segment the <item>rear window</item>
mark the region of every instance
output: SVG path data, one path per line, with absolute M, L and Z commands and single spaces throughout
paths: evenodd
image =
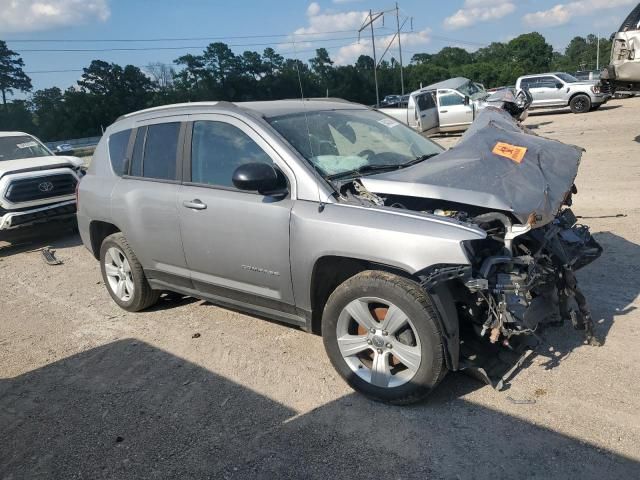
M 178 143 L 178 138 L 180 127 L 180 122 L 170 122 L 138 128 L 131 161 L 130 175 L 141 177 L 164 180 L 177 180 L 176 169 Z
M 113 134 L 109 138 L 109 155 L 111 164 L 114 171 L 119 177 L 126 173 L 126 156 L 131 130 L 127 129 Z

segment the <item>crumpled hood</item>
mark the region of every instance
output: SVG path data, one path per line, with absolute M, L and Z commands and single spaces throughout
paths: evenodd
M 24 171 L 43 170 L 53 168 L 67 167 L 76 168 L 83 166 L 84 162 L 80 158 L 71 156 L 52 156 L 37 157 L 13 160 L 0 161 L 0 177 L 8 173 L 15 173 Z
M 526 223 L 533 212 L 537 217 L 537 224 L 542 225 L 552 221 L 563 203 L 574 182 L 583 150 L 581 148 L 538 136 L 518 125 L 508 113 L 495 107 L 488 107 L 482 111 L 455 147 L 419 164 L 400 170 L 362 177 L 361 181 L 368 190 L 377 194 L 401 195 L 444 200 L 496 210 L 511 212 L 522 223 Z M 511 154 L 508 150 L 511 146 L 527 148 L 523 158 L 519 161 L 494 153 L 500 141 L 508 146 L 500 150 L 504 155 Z

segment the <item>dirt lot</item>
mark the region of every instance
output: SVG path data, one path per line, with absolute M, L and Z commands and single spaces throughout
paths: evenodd
M 355 394 L 337 377 L 324 354 L 321 339 L 293 328 L 236 313 L 193 299 L 167 299 L 152 311 L 128 315 L 112 302 L 100 280 L 99 265 L 72 234 L 40 242 L 0 246 L 0 478 L 522 478 L 637 478 L 640 471 L 640 315 L 637 310 L 640 278 L 640 98 L 613 101 L 596 112 L 583 115 L 567 113 L 534 113 L 525 124 L 543 135 L 587 148 L 579 176 L 575 210 L 592 228 L 605 250 L 603 257 L 578 275 L 592 306 L 604 347 L 585 347 L 569 325 L 546 332 L 554 352 L 543 352 L 515 378 L 507 392 L 497 392 L 461 374 L 450 374 L 427 403 L 406 408 L 378 405 Z M 34 249 L 45 244 L 54 245 L 64 265 L 48 266 Z M 439 142 L 452 146 L 459 137 L 437 138 Z

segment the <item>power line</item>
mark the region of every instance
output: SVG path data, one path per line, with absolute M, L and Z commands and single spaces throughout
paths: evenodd
M 84 43 L 107 42 L 148 42 L 183 41 L 225 40 L 236 40 L 241 39 L 264 38 L 292 37 L 303 36 L 312 36 L 333 34 L 342 33 L 353 33 L 355 30 L 336 30 L 332 31 L 308 32 L 278 34 L 261 34 L 253 35 L 231 36 L 203 37 L 172 37 L 162 38 L 130 39 L 22 39 L 6 40 L 7 42 L 18 43 L 54 43 Z
M 28 71 L 24 73 L 31 75 L 36 74 L 66 73 L 70 73 L 83 72 L 84 68 L 79 69 L 71 69 L 49 70 Z M 314 52 L 318 49 L 312 48 L 314 49 L 295 50 L 280 52 L 278 54 L 284 55 Z M 338 48 L 342 48 L 357 45 L 357 42 L 352 42 L 354 43 L 335 45 L 328 46 L 322 47 L 328 50 L 332 50 Z M 147 68 L 148 65 L 136 65 L 137 68 Z M 161 65 L 168 66 L 175 66 L 172 64 L 168 64 L 164 63 Z
M 209 46 L 195 45 L 193 46 L 182 46 L 160 47 L 124 47 L 112 48 L 90 49 L 22 49 L 20 53 L 36 53 L 34 52 L 43 53 L 45 52 L 50 53 L 68 53 L 89 52 L 96 53 L 100 52 L 123 51 L 151 51 L 172 50 L 205 49 Z M 229 47 L 244 47 L 267 46 L 274 46 L 273 42 L 267 43 L 257 43 L 235 44 L 225 44 Z M 316 39 L 312 41 L 315 43 L 329 42 L 343 40 L 354 40 L 358 38 L 356 35 L 351 37 L 343 37 L 324 39 Z M 291 45 L 296 42 L 291 41 L 278 42 L 279 45 Z

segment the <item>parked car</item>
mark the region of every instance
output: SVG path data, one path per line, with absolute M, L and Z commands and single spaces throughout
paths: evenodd
M 74 149 L 72 145 L 70 144 L 60 144 L 55 147 L 55 154 L 58 155 L 73 155 L 74 153 Z
M 323 100 L 284 100 L 246 103 L 210 102 L 163 106 L 125 115 L 108 127 L 79 186 L 78 221 L 82 242 L 99 261 L 107 293 L 123 310 L 138 311 L 152 306 L 166 289 L 291 324 L 322 335 L 326 351 L 337 371 L 353 388 L 377 400 L 398 403 L 416 402 L 430 392 L 448 371 L 471 367 L 461 349 L 461 338 L 468 334 L 494 349 L 489 359 L 499 363 L 499 344 L 517 350 L 518 342 L 548 321 L 571 317 L 591 335 L 591 319 L 572 272 L 598 257 L 601 249 L 568 210 L 582 150 L 536 136 L 521 128 L 500 108 L 485 109 L 455 149 L 446 150 L 399 122 L 370 108 L 347 102 Z M 581 310 L 570 313 L 567 301 L 575 292 Z
M 77 158 L 68 156 L 56 156 L 35 137 L 23 132 L 0 132 L 0 238 L 7 236 L 10 231 L 15 232 L 17 229 L 45 222 L 65 220 L 75 221 L 76 204 L 75 193 L 76 184 L 82 175 L 83 161 Z
M 569 107 L 573 113 L 584 113 L 597 109 L 608 101 L 611 96 L 600 91 L 600 84 L 596 81 L 580 81 L 571 75 L 562 72 L 520 76 L 516 82 L 516 91 L 526 87 L 534 98 L 530 109 L 545 108 L 554 108 Z
M 598 70 L 586 70 L 582 71 L 577 71 L 573 76 L 580 81 L 588 81 L 599 80 L 601 72 Z
M 402 95 L 386 95 L 380 103 L 381 107 L 382 106 L 392 105 L 400 103 L 401 99 L 402 99 Z

